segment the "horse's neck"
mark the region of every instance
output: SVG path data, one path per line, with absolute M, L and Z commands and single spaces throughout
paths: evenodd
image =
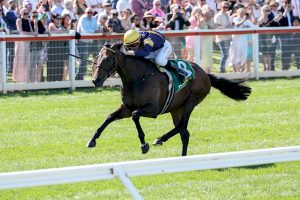
M 146 66 L 151 64 L 147 64 L 140 59 L 131 57 L 127 57 L 124 61 L 124 62 L 119 64 L 117 70 L 117 71 L 121 78 L 123 83 L 134 83 L 140 80 L 141 80 L 142 76 L 147 72 L 148 67 Z

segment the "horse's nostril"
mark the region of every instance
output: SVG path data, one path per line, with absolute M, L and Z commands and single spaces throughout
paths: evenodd
M 96 85 L 96 80 L 92 80 L 92 82 L 94 85 L 95 87 Z
M 93 78 L 92 83 L 93 83 L 95 87 L 101 87 L 102 85 L 102 80 L 98 77 L 94 79 Z

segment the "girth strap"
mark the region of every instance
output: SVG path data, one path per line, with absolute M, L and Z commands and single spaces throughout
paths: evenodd
M 165 113 L 165 112 L 169 107 L 173 99 L 174 95 L 174 83 L 173 78 L 170 72 L 163 67 L 161 67 L 158 69 L 162 72 L 166 73 L 168 77 L 168 83 L 169 81 L 168 88 L 168 93 L 165 103 L 161 112 L 159 113 L 161 114 Z

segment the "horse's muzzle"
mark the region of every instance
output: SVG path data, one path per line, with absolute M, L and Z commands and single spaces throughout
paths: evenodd
M 96 79 L 92 80 L 92 84 L 93 83 L 95 87 L 102 87 L 104 81 L 102 81 L 98 76 Z

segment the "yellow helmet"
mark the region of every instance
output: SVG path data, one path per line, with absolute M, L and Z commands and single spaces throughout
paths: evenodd
M 128 45 L 133 44 L 138 42 L 141 36 L 139 32 L 136 30 L 128 30 L 124 35 L 124 45 Z

